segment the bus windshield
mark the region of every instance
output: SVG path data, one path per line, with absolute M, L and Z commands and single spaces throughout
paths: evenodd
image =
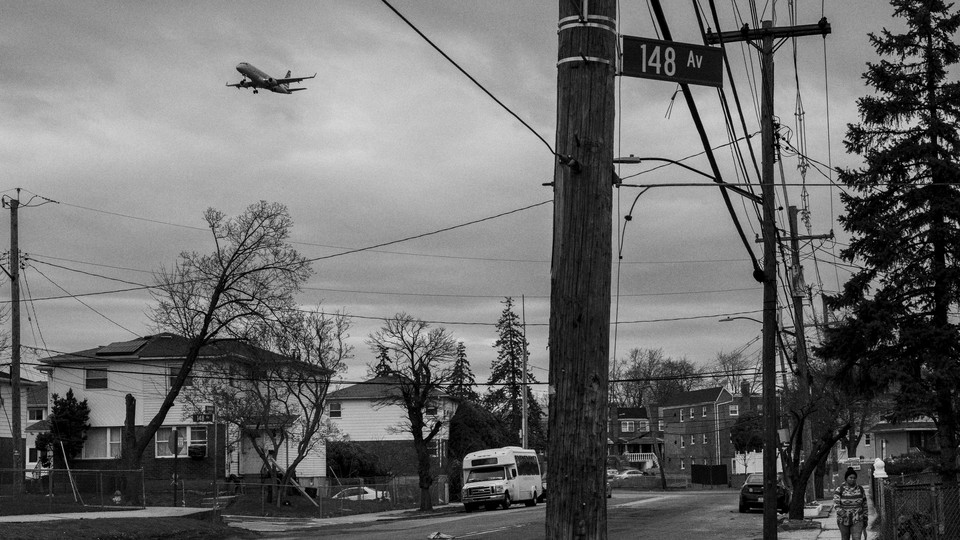
M 505 480 L 505 469 L 502 467 L 485 467 L 470 470 L 465 482 L 468 483 L 495 480 Z

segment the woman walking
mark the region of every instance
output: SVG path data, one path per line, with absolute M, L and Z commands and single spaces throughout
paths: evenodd
M 867 500 L 864 488 L 857 484 L 857 472 L 852 468 L 847 468 L 844 477 L 844 483 L 837 487 L 833 496 L 833 503 L 836 510 L 837 520 L 842 540 L 859 540 L 866 529 L 868 514 Z

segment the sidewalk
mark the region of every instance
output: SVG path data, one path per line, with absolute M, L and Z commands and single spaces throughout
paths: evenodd
M 226 515 L 221 516 L 224 523 L 230 526 L 258 532 L 280 532 L 312 527 L 366 523 L 377 521 L 402 519 L 411 515 L 421 517 L 428 515 L 413 509 L 396 510 L 372 513 L 368 513 L 328 518 L 293 518 Z M 434 507 L 433 514 L 439 516 L 453 513 L 462 510 L 462 506 L 458 504 L 448 504 Z
M 212 512 L 210 508 L 167 507 L 149 507 L 141 509 L 93 512 L 82 512 L 47 514 L 33 514 L 0 516 L 0 523 L 33 522 L 80 519 L 133 518 L 157 518 L 194 516 L 200 514 Z
M 820 529 L 809 529 L 778 532 L 778 539 L 787 540 L 841 540 L 841 535 L 834 511 L 832 499 L 818 501 L 824 507 L 819 517 L 813 520 L 820 523 Z M 869 487 L 867 487 L 868 511 L 869 516 L 867 532 L 867 540 L 876 540 L 879 533 L 871 528 L 877 516 L 874 506 L 869 494 Z

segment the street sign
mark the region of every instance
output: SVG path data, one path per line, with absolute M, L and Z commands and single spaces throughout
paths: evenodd
M 178 431 L 175 427 L 171 432 L 171 433 L 168 439 L 168 443 L 170 451 L 174 456 L 178 455 L 185 445 L 186 441 L 183 440 L 179 435 Z
M 663 80 L 672 82 L 712 86 L 723 86 L 723 55 L 719 48 L 628 36 L 623 36 L 623 46 L 622 75 L 633 77 Z

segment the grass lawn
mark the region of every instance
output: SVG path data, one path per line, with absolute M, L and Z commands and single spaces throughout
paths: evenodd
M 7 540 L 155 540 L 163 539 L 192 540 L 206 539 L 219 540 L 236 539 L 240 540 L 261 538 L 258 533 L 198 519 L 184 518 L 132 519 L 114 519 L 66 520 L 24 523 L 0 523 L 0 538 Z

